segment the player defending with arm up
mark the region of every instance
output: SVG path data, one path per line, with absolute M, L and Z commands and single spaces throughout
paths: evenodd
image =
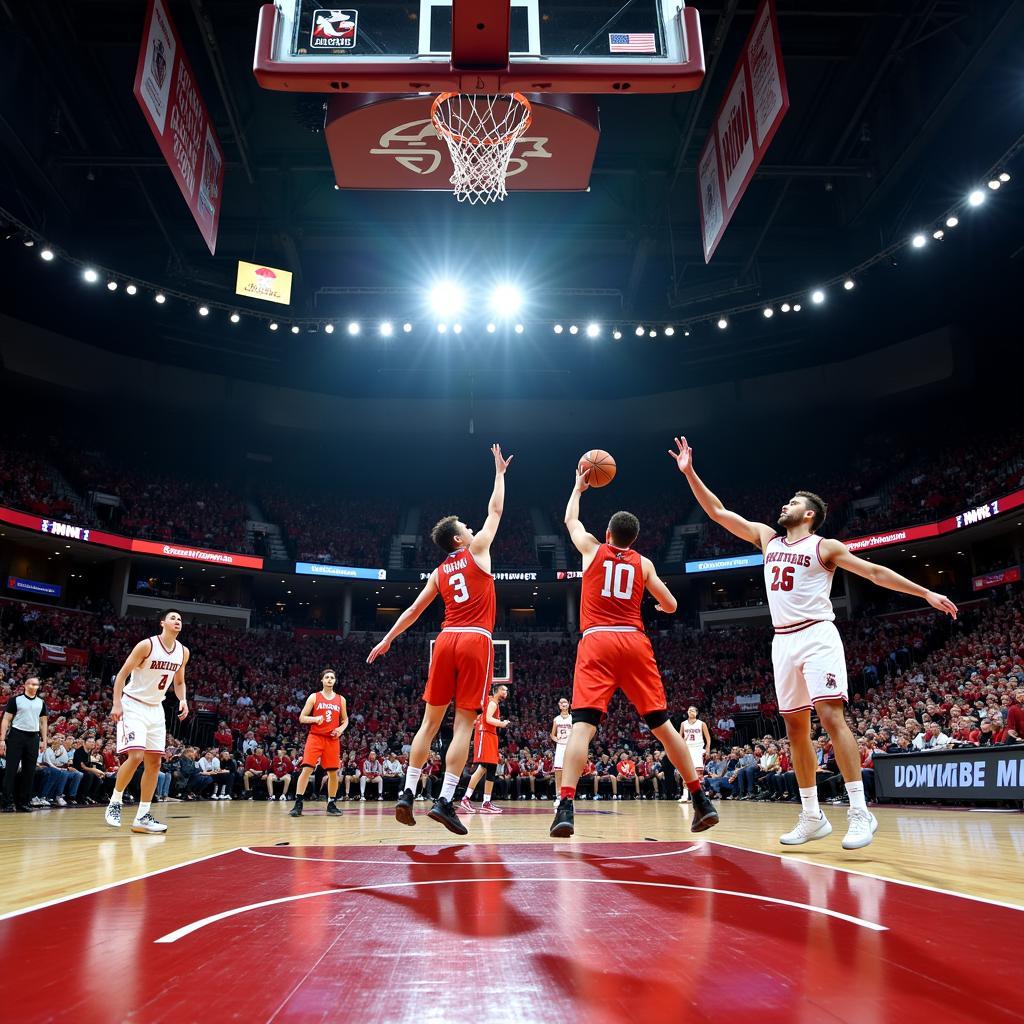
M 446 753 L 444 779 L 440 794 L 427 815 L 456 834 L 465 835 L 468 831 L 459 819 L 452 800 L 468 755 L 474 721 L 483 709 L 493 677 L 492 633 L 495 616 L 495 596 L 490 550 L 504 509 L 505 473 L 513 457 L 504 458 L 498 443 L 491 447 L 496 474 L 484 525 L 476 534 L 455 515 L 443 518 L 434 527 L 431 537 L 446 555 L 439 567 L 433 571 L 419 595 L 367 657 L 369 664 L 386 653 L 395 638 L 413 625 L 439 593 L 444 601 L 445 615 L 440 636 L 436 640 L 423 699 L 426 705 L 422 722 L 411 746 L 405 784 L 395 808 L 397 821 L 414 826 L 413 801 L 430 746 L 453 699 L 456 707 L 453 739 Z
M 573 543 L 583 558 L 580 625 L 583 631 L 578 650 L 573 683 L 572 729 L 565 752 L 559 803 L 549 834 L 554 837 L 572 836 L 574 829 L 574 798 L 577 781 L 586 762 L 590 744 L 617 688 L 621 688 L 678 768 L 693 796 L 692 832 L 701 832 L 718 824 L 718 814 L 701 790 L 692 761 L 683 739 L 671 723 L 663 684 L 641 617 L 641 605 L 645 589 L 657 600 L 656 610 L 671 615 L 677 608 L 676 599 L 658 576 L 651 561 L 631 548 L 639 533 L 639 520 L 629 512 L 616 512 L 609 521 L 604 544 L 587 532 L 579 518 L 580 495 L 587 487 L 588 470 L 578 474 L 568 502 L 564 520 Z
M 857 558 L 842 542 L 817 536 L 827 513 L 827 504 L 813 492 L 799 491 L 781 507 L 778 526 L 786 535 L 763 523 L 752 522 L 725 508 L 719 498 L 707 488 L 694 469 L 692 451 L 684 437 L 677 437 L 676 450 L 668 452 L 687 481 L 698 503 L 711 519 L 736 536 L 751 543 L 763 553 L 766 592 L 775 632 L 772 654 L 776 692 L 790 742 L 794 769 L 800 790 L 802 809 L 796 829 L 779 838 L 783 845 L 797 845 L 828 836 L 833 828 L 820 810 L 815 782 L 816 762 L 810 731 L 811 710 L 815 710 L 831 741 L 850 801 L 849 830 L 841 845 L 848 850 L 870 844 L 878 822 L 866 807 L 858 745 L 845 719 L 844 706 L 848 698 L 846 658 L 829 595 L 836 567 L 846 569 L 884 588 L 918 597 L 939 611 L 957 617 L 957 608 L 947 597 L 934 593 L 885 567 Z

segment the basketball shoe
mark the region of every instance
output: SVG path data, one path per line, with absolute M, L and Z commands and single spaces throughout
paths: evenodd
M 878 822 L 876 818 L 870 811 L 851 808 L 848 812 L 848 831 L 842 842 L 842 848 L 849 850 L 858 849 L 868 845 L 872 842 L 874 834 L 878 827 Z
M 464 796 L 458 803 L 458 808 L 468 814 L 474 814 L 476 811 L 468 797 Z
M 121 823 L 121 804 L 108 804 L 105 813 L 105 821 L 108 826 L 120 828 Z
M 136 818 L 131 827 L 131 831 L 137 833 L 161 834 L 167 831 L 167 825 L 160 822 L 150 813 L 147 813 L 140 818 Z
M 719 823 L 719 815 L 707 795 L 701 790 L 695 790 L 691 795 L 693 806 L 693 817 L 691 822 L 690 831 L 696 833 L 710 829 Z
M 784 845 L 801 845 L 808 842 L 824 838 L 831 834 L 832 827 L 827 818 L 820 811 L 818 818 L 801 811 L 799 815 L 796 827 L 790 832 L 780 836 L 780 843 Z
M 571 798 L 562 798 L 555 814 L 554 820 L 549 831 L 549 836 L 559 838 L 568 837 L 574 835 L 574 804 Z
M 437 797 L 427 815 L 432 819 L 442 824 L 450 831 L 458 835 L 468 835 L 468 829 L 459 819 L 455 808 L 450 800 Z
M 481 806 L 477 813 L 486 814 L 499 814 L 503 813 L 501 808 L 496 807 L 490 802 L 486 801 Z
M 400 796 L 395 806 L 395 816 L 397 821 L 405 825 L 414 826 L 416 822 L 413 810 L 414 797 L 411 790 L 405 789 Z

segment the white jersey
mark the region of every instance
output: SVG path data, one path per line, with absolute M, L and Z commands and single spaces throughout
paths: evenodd
M 834 621 L 835 615 L 830 596 L 834 573 L 823 564 L 819 551 L 821 537 L 810 535 L 790 544 L 782 537 L 774 537 L 766 544 L 764 559 L 764 578 L 771 616 L 776 632 L 787 632 L 805 628 L 816 622 Z
M 149 637 L 150 649 L 140 668 L 133 669 L 123 691 L 124 695 L 140 702 L 153 705 L 161 705 L 168 687 L 172 684 L 173 678 L 184 662 L 184 650 L 179 641 L 175 640 L 171 650 L 164 649 L 160 636 Z
M 684 741 L 688 746 L 703 749 L 705 745 L 703 730 L 704 723 L 699 719 L 692 722 L 687 719 L 682 723 L 682 734 Z
M 557 716 L 553 719 L 553 723 L 557 746 L 563 746 L 568 743 L 572 728 L 572 718 L 571 714 Z

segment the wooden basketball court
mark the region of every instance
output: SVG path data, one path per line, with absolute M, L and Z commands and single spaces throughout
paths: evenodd
M 792 1020 L 1024 1020 L 1011 959 L 1024 919 L 1024 820 L 1015 813 L 880 808 L 878 838 L 863 851 L 842 852 L 845 808 L 826 809 L 836 829 L 829 839 L 797 849 L 782 849 L 776 837 L 791 826 L 796 808 L 724 802 L 721 826 L 696 838 L 688 832 L 689 810 L 672 803 L 603 802 L 578 804 L 576 837 L 566 843 L 549 840 L 550 802 L 506 803 L 503 816 L 472 816 L 466 840 L 452 836 L 421 813 L 415 830 L 397 825 L 389 803 L 349 803 L 338 820 L 311 804 L 301 819 L 289 818 L 285 803 L 169 803 L 159 809 L 172 830 L 164 837 L 106 828 L 100 808 L 41 812 L 7 818 L 0 851 L 6 885 L 0 898 L 0 939 L 8 964 L 19 964 L 18 1021 L 54 1021 L 71 1012 L 80 1021 L 242 1020 L 537 1021 L 553 1019 Z

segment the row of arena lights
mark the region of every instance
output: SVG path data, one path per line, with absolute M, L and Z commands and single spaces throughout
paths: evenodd
M 427 295 L 429 307 L 439 318 L 436 324 L 437 334 L 462 334 L 463 325 L 456 317 L 467 308 L 466 292 L 456 281 L 444 280 L 433 285 Z M 526 326 L 515 318 L 524 306 L 524 295 L 514 283 L 499 283 L 489 293 L 489 308 L 493 319 L 486 323 L 487 333 L 496 333 L 500 324 L 511 327 L 516 334 L 524 334 Z M 601 336 L 602 324 L 592 321 L 584 325 L 555 323 L 552 331 L 557 335 L 582 333 L 593 340 Z M 930 233 L 931 240 L 940 241 L 959 224 L 959 217 L 952 211 Z M 141 287 L 132 281 L 109 275 L 105 287 L 111 292 L 117 292 L 123 284 L 126 295 L 135 296 Z M 891 249 L 908 245 L 917 251 L 929 244 L 929 234 L 921 230 Z M 965 200 L 968 209 L 983 206 L 987 192 L 981 187 L 970 190 Z M 778 305 L 778 311 L 784 314 L 802 312 L 803 304 L 792 295 Z M 1012 179 L 1004 169 L 987 181 L 987 189 L 994 192 Z M 812 289 L 806 295 L 813 307 L 825 304 L 827 294 L 825 286 Z M 391 338 L 399 329 L 393 322 L 385 320 L 377 325 L 378 335 Z M 694 322 L 714 321 L 719 329 L 724 330 L 730 325 L 726 313 L 700 318 Z M 94 267 L 83 266 L 82 277 L 87 284 L 97 284 L 102 276 Z M 637 337 L 659 337 L 659 328 L 638 324 L 633 331 Z M 319 325 L 329 335 L 336 330 L 334 322 L 306 322 L 307 329 L 316 330 Z M 277 331 L 282 326 L 279 322 L 262 314 L 246 314 L 266 322 L 270 331 Z M 347 323 L 346 330 L 351 337 L 362 334 L 362 323 L 354 320 Z M 44 244 L 39 251 L 44 262 L 54 262 L 57 253 Z M 201 301 L 195 308 L 200 317 L 210 316 L 211 305 Z M 167 302 L 167 293 L 154 287 L 153 300 L 162 305 Z M 857 285 L 852 276 L 842 279 L 842 289 L 850 293 Z M 776 316 L 775 304 L 763 306 L 762 315 L 766 320 Z M 241 323 L 242 315 L 238 310 L 230 310 L 229 319 L 232 324 Z M 676 327 L 660 326 L 660 333 L 667 337 L 675 336 Z M 413 322 L 406 321 L 401 324 L 401 331 L 407 334 L 414 330 Z M 622 339 L 623 329 L 616 326 L 611 332 L 614 340 Z M 300 334 L 302 326 L 291 322 L 289 328 L 292 334 Z M 29 234 L 23 240 L 26 246 L 34 246 L 37 240 Z M 681 334 L 688 337 L 691 331 L 685 326 Z M 732 312 L 746 312 L 751 307 L 742 307 Z M 221 309 L 231 309 L 223 304 L 214 304 Z

